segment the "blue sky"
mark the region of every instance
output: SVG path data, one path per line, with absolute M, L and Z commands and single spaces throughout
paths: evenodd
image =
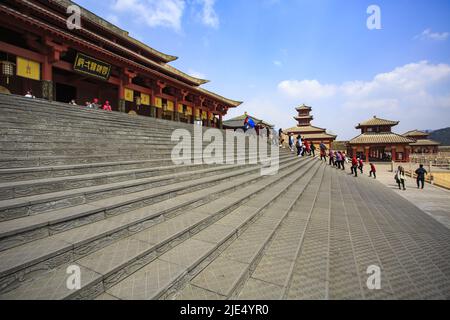
M 229 113 L 229 117 L 247 112 L 284 128 L 295 126 L 294 108 L 303 103 L 313 106 L 314 124 L 339 135 L 338 140 L 349 139 L 359 134 L 354 128 L 357 123 L 375 115 L 401 121 L 395 131 L 402 133 L 411 129 L 435 129 L 450 126 L 450 1 L 439 0 L 417 1 L 345 0 L 108 0 L 78 0 L 77 3 L 126 30 L 133 36 L 156 49 L 179 57 L 172 65 L 187 73 L 212 80 L 203 87 L 230 98 L 244 101 L 243 105 Z M 381 30 L 368 30 L 366 22 L 369 17 L 366 9 L 373 4 L 381 9 Z

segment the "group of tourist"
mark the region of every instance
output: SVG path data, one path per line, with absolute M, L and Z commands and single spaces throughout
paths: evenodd
M 316 146 L 312 143 L 306 140 L 302 139 L 301 135 L 298 135 L 296 139 L 294 138 L 294 134 L 289 134 L 288 139 L 289 148 L 293 154 L 295 151 L 298 157 L 311 156 L 315 157 Z M 280 139 L 280 145 L 281 147 L 284 141 Z
M 85 102 L 85 107 L 89 109 L 97 110 L 112 111 L 112 108 L 108 100 L 106 100 L 102 107 L 97 98 L 94 98 L 92 102 L 89 101 Z M 69 103 L 69 104 L 74 105 L 78 105 L 74 99 L 72 99 Z
M 323 161 L 328 162 L 329 165 L 341 170 L 346 170 L 345 163 L 350 164 L 351 175 L 358 177 L 358 173 L 364 174 L 364 160 L 354 155 L 350 160 L 344 151 L 338 151 L 328 150 L 327 146 L 322 141 L 319 146 L 320 154 L 320 160 Z M 295 147 L 297 150 L 297 156 L 301 157 L 306 155 L 311 156 L 315 156 L 315 152 L 316 148 L 313 143 L 303 139 L 299 134 L 296 140 L 293 134 L 288 134 L 288 145 L 291 152 L 295 152 Z M 406 190 L 406 177 L 404 168 L 400 165 L 395 172 L 394 178 L 400 190 Z M 415 172 L 417 185 L 417 189 L 424 189 L 425 182 L 425 178 L 428 173 L 422 164 Z M 369 165 L 370 168 L 369 173 L 369 177 L 376 179 L 377 177 L 377 170 L 374 163 L 370 162 Z M 279 129 L 279 139 L 280 147 L 283 147 L 284 142 L 282 129 Z

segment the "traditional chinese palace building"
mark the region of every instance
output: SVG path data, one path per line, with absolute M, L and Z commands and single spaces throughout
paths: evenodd
M 97 97 L 101 102 L 109 100 L 114 110 L 124 112 L 191 123 L 201 119 L 206 126 L 221 127 L 222 119 L 229 109 L 239 106 L 241 102 L 228 99 L 201 87 L 207 80 L 195 78 L 169 65 L 176 57 L 158 51 L 129 36 L 127 32 L 122 30 L 81 7 L 81 28 L 70 30 L 67 24 L 68 17 L 67 8 L 75 3 L 67 0 L 5 0 L 0 2 L 0 59 L 1 67 L 0 92 L 8 92 L 22 95 L 31 89 L 37 98 L 67 102 L 73 99 L 80 105 Z
M 317 146 L 323 142 L 327 147 L 327 148 L 331 149 L 332 142 L 336 140 L 337 136 L 326 133 L 326 129 L 317 127 L 311 125 L 311 121 L 315 118 L 311 115 L 312 107 L 304 105 L 302 105 L 296 108 L 298 115 L 293 118 L 298 122 L 297 126 L 284 130 L 284 134 L 292 134 L 296 135 L 300 134 L 303 140 L 313 143 Z
M 359 124 L 356 128 L 361 130 L 361 134 L 348 142 L 348 154 L 352 156 L 354 155 L 367 161 L 409 161 L 409 157 L 411 152 L 411 148 L 410 144 L 414 142 L 412 139 L 392 132 L 392 127 L 398 125 L 400 121 L 394 121 L 382 119 L 375 116 L 373 118 Z
M 402 135 L 415 141 L 410 144 L 412 153 L 424 153 L 431 154 L 438 153 L 438 149 L 440 145 L 440 143 L 429 138 L 429 134 L 425 132 L 417 130 L 413 130 L 406 133 Z

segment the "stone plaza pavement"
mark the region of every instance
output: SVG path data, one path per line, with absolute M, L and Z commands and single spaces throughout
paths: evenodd
M 450 229 L 450 190 L 449 190 L 426 183 L 423 190 L 417 188 L 416 180 L 409 177 L 407 177 L 406 184 L 407 192 L 399 190 L 394 180 L 394 173 L 390 172 L 391 168 L 391 165 L 378 165 L 378 181 L 390 188 L 395 192 L 413 203 L 425 212 L 443 224 Z M 411 168 L 414 170 L 419 166 Z
M 261 164 L 242 164 L 216 165 L 196 164 L 174 165 L 170 159 L 174 144 L 170 137 L 174 129 L 183 128 L 192 133 L 194 126 L 154 118 L 134 117 L 114 112 L 108 113 L 52 102 L 0 95 L 0 299 L 137 299 L 141 300 L 162 299 L 450 299 L 450 230 L 391 188 L 366 177 L 357 178 L 310 157 L 299 158 L 283 149 L 278 159 L 279 172 L 272 176 L 261 176 Z M 380 290 L 371 290 L 366 283 L 374 276 L 368 272 L 380 268 Z

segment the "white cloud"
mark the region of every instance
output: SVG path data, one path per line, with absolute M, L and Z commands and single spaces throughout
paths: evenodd
M 207 26 L 214 28 L 218 28 L 219 26 L 219 18 L 214 8 L 215 2 L 215 0 L 199 0 L 199 1 L 202 5 L 203 6 L 201 16 L 202 23 Z
M 204 73 L 198 72 L 192 69 L 189 69 L 187 73 L 188 74 L 193 77 L 201 79 L 206 79 L 206 75 Z
M 319 81 L 315 80 L 300 80 L 302 81 L 294 80 L 285 80 L 278 85 L 278 89 L 282 92 L 293 98 L 299 99 L 303 99 L 303 101 L 320 99 L 325 98 L 332 96 L 336 93 L 336 87 L 333 85 L 322 85 Z
M 185 6 L 185 0 L 163 0 L 165 1 L 157 0 L 115 0 L 112 8 L 116 12 L 129 15 L 131 14 L 135 16 L 139 21 L 144 23 L 151 27 L 161 26 L 164 27 L 171 28 L 177 31 L 181 31 L 181 24 Z
M 417 39 L 429 39 L 439 41 L 443 41 L 447 39 L 449 37 L 450 33 L 448 32 L 441 32 L 443 33 L 436 32 L 432 32 L 432 30 L 428 28 L 429 29 L 426 29 L 421 33 L 415 36 L 414 38 Z
M 433 64 L 426 61 L 407 64 L 396 68 L 389 72 L 377 74 L 369 81 L 363 81 L 357 80 L 333 84 L 324 84 L 316 80 L 287 80 L 279 83 L 278 88 L 280 95 L 279 100 L 290 106 L 286 111 L 282 110 L 284 119 L 292 119 L 294 106 L 304 103 L 312 106 L 317 125 L 337 131 L 340 135 L 340 139 L 349 139 L 357 134 L 353 127 L 358 123 L 374 115 L 381 117 L 400 121 L 400 126 L 394 129 L 399 132 L 417 128 L 421 129 L 447 127 L 450 116 L 450 64 Z M 293 121 L 280 123 L 284 126 L 294 125 Z
M 280 67 L 283 65 L 281 61 L 277 60 L 274 60 L 273 63 L 275 66 Z

